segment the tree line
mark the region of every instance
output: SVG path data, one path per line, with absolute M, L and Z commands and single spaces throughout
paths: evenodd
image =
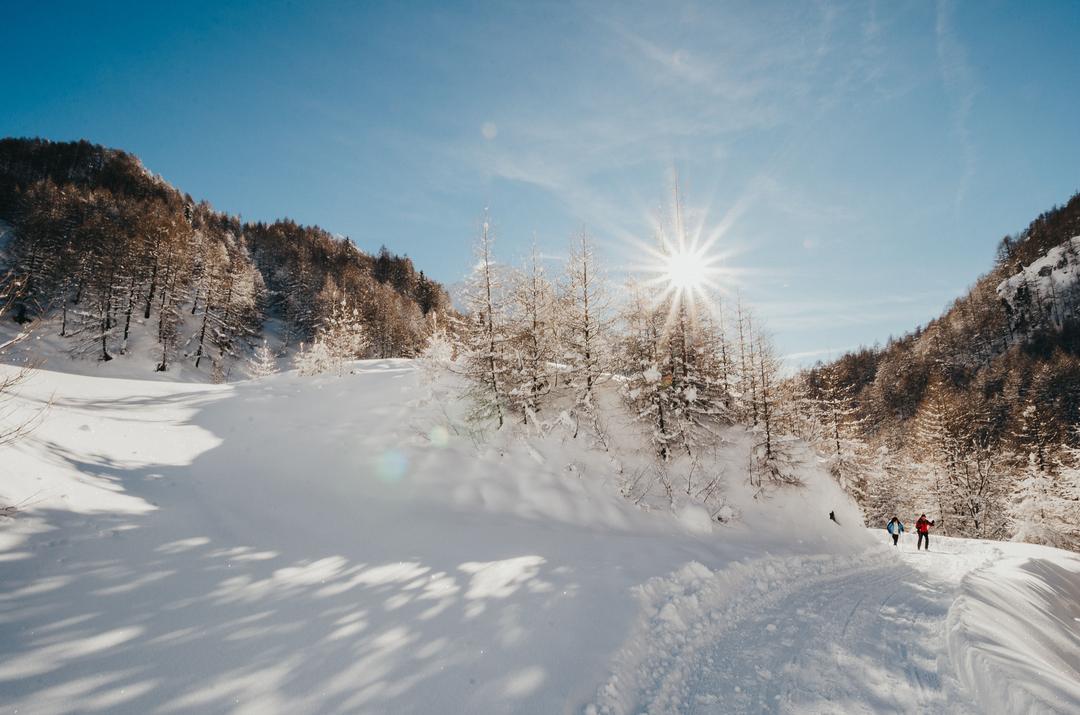
M 136 329 L 151 334 L 158 347 L 154 359 L 163 372 L 180 359 L 221 379 L 238 359 L 250 354 L 267 319 L 281 322 L 279 352 L 312 342 L 343 306 L 368 336 L 351 357 L 412 356 L 423 346 L 433 314 L 450 310 L 450 299 L 442 286 L 415 269 L 410 259 L 391 254 L 385 247 L 374 257 L 362 252 L 351 242 L 286 219 L 270 223 L 246 223 L 194 200 L 147 172 L 133 155 L 84 142 L 58 143 L 36 140 L 0 139 L 0 218 L 13 226 L 13 237 L 4 251 L 11 277 L 20 283 L 17 300 L 8 312 L 17 323 L 48 315 L 73 354 L 106 361 L 127 352 Z
M 770 340 L 740 299 L 729 306 L 718 296 L 694 296 L 674 290 L 665 280 L 631 280 L 621 287 L 619 300 L 588 233 L 572 238 L 567 258 L 553 273 L 535 249 L 519 267 L 497 260 L 494 225 L 485 215 L 476 240 L 474 269 L 464 288 L 463 313 L 454 324 L 433 334 L 428 353 L 457 359 L 450 365 L 464 377 L 472 422 L 497 430 L 512 425 L 543 432 L 557 426 L 601 449 L 612 451 L 607 423 L 612 395 L 633 417 L 651 450 L 658 480 L 670 494 L 677 487 L 674 470 L 684 470 L 687 494 L 695 482 L 694 473 L 722 444 L 724 427 L 744 423 L 755 437 L 748 472 L 750 483 L 759 488 L 799 481 L 786 445 L 791 419 L 778 360 Z
M 487 217 L 480 225 L 474 271 L 467 284 L 460 323 L 433 337 L 432 352 L 458 355 L 475 422 L 498 427 L 513 423 L 544 430 L 558 423 L 608 449 L 602 395 L 617 394 L 645 435 L 661 472 L 677 463 L 691 471 L 722 443 L 724 426 L 745 425 L 755 441 L 747 478 L 757 486 L 798 481 L 791 437 L 808 442 L 837 482 L 861 504 L 869 525 L 883 524 L 892 516 L 934 512 L 944 534 L 989 538 L 1010 538 L 1080 549 L 1080 357 L 1075 309 L 1080 292 L 1080 259 L 1070 239 L 1080 234 L 1080 197 L 1040 217 L 1022 235 L 1003 239 L 995 266 L 937 320 L 880 348 L 862 349 L 792 375 L 785 375 L 768 337 L 739 298 L 690 300 L 661 281 L 629 280 L 616 299 L 588 235 L 574 237 L 567 261 L 552 275 L 535 250 L 521 266 L 509 266 L 496 259 L 494 228 Z M 671 473 L 659 480 L 672 490 Z

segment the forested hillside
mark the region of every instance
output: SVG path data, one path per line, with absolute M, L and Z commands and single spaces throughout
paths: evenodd
M 831 458 L 835 470 L 850 479 L 873 524 L 892 516 L 934 512 L 940 515 L 938 526 L 950 534 L 1008 537 L 1076 548 L 1080 540 L 1080 251 L 1080 193 L 1063 206 L 1042 214 L 1022 233 L 1001 239 L 993 268 L 939 318 L 881 348 L 863 349 L 802 373 L 795 382 L 805 420 Z
M 350 343 L 355 357 L 389 357 L 414 355 L 430 331 L 433 313 L 449 309 L 449 299 L 443 287 L 416 270 L 409 258 L 392 255 L 385 248 L 375 257 L 318 227 L 301 226 L 287 219 L 270 223 L 246 223 L 195 200 L 146 170 L 133 155 L 82 141 L 69 143 L 5 138 L 0 141 L 0 220 L 10 225 L 9 238 L 0 250 L 7 287 L 17 286 L 18 298 L 10 315 L 20 323 L 47 316 L 72 355 L 107 361 L 126 352 L 135 332 L 152 335 L 158 345 L 157 368 L 164 371 L 180 360 L 220 378 L 231 363 L 251 353 L 268 318 L 280 321 L 271 346 L 278 352 L 315 340 L 335 312 L 363 337 Z

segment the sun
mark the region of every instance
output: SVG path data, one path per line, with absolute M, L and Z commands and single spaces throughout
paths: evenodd
M 723 319 L 722 304 L 739 287 L 741 271 L 732 265 L 732 258 L 739 252 L 734 242 L 728 240 L 720 247 L 741 211 L 737 206 L 726 212 L 715 222 L 708 221 L 709 207 L 691 214 L 688 221 L 684 214 L 676 184 L 672 204 L 649 216 L 652 236 L 650 242 L 631 236 L 627 237 L 638 258 L 628 266 L 631 272 L 641 276 L 640 282 L 636 277 L 630 282 L 637 299 L 643 299 L 649 310 L 665 310 L 664 331 L 668 331 L 676 322 Z
M 708 281 L 709 259 L 699 251 L 689 250 L 674 250 L 664 257 L 664 276 L 670 287 L 676 291 L 700 291 Z

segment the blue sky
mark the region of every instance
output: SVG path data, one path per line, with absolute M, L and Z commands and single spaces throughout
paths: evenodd
M 652 219 L 668 197 L 676 168 L 692 225 L 724 231 L 717 245 L 732 272 L 726 288 L 738 287 L 765 320 L 782 351 L 799 363 L 902 333 L 934 316 L 991 264 L 996 241 L 1080 189 L 1080 3 L 1075 2 L 497 3 L 234 2 L 230 3 L 60 3 L 4 1 L 4 71 L 0 79 L 0 135 L 90 140 L 136 152 L 148 167 L 192 195 L 252 221 L 286 216 L 346 235 L 371 252 L 384 243 L 442 282 L 454 283 L 467 271 L 480 213 L 490 207 L 504 260 L 518 260 L 535 240 L 544 254 L 559 257 L 575 230 L 593 233 L 613 274 L 641 261 L 633 239 L 648 241 Z

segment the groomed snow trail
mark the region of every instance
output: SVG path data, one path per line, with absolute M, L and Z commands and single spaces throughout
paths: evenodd
M 712 572 L 700 565 L 687 566 L 668 578 L 651 580 L 640 592 L 644 608 L 638 630 L 621 651 L 613 673 L 590 713 L 753 713 L 768 712 L 829 713 L 905 712 L 918 713 L 1029 712 L 1068 712 L 1080 696 L 1066 684 L 1069 666 L 1059 664 L 1059 673 L 1047 676 L 1051 686 L 1042 690 L 1025 683 L 1007 705 L 987 699 L 985 686 L 973 693 L 979 674 L 961 681 L 953 659 L 979 662 L 984 653 L 961 634 L 973 627 L 954 609 L 969 584 L 1002 560 L 1002 549 L 990 542 L 938 538 L 933 552 L 914 552 L 910 541 L 898 549 L 874 548 L 855 558 L 764 558 Z M 996 673 L 1008 683 L 1008 665 Z
M 950 694 L 949 676 L 939 676 L 939 655 L 944 649 L 942 625 L 949 606 L 948 590 L 911 567 L 895 564 L 874 565 L 872 556 L 869 563 L 840 568 L 823 578 L 798 579 L 790 590 L 782 591 L 771 606 L 748 618 L 735 633 L 728 633 L 696 657 L 697 668 L 687 690 L 694 696 L 687 709 L 692 712 L 730 711 L 921 712 L 966 711 Z

